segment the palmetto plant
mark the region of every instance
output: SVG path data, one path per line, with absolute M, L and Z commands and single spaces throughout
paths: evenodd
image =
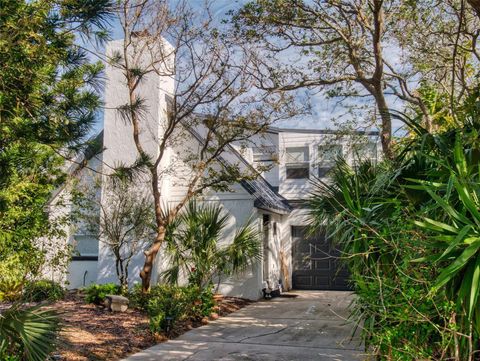
M 457 112 L 458 127 L 439 131 L 433 134 L 426 131 L 416 119 L 400 114 L 394 114 L 409 127 L 409 136 L 399 142 L 394 158 L 375 165 L 362 161 L 358 167 L 352 167 L 340 158 L 332 171 L 330 182 L 316 182 L 315 190 L 309 203 L 313 229 L 326 228 L 327 232 L 343 251 L 343 258 L 350 271 L 357 296 L 352 308 L 354 318 L 361 321 L 363 341 L 366 347 L 380 359 L 395 360 L 432 359 L 474 360 L 480 349 L 480 138 L 478 95 Z
M 459 321 L 460 332 L 468 335 L 467 340 L 470 344 L 470 354 L 480 337 L 480 302 L 479 298 L 480 286 L 480 172 L 479 153 L 478 149 L 472 148 L 465 149 L 459 133 L 454 144 L 453 161 L 438 160 L 439 168 L 449 175 L 446 182 L 414 180 L 417 184 L 408 187 L 425 190 L 431 197 L 435 206 L 431 211 L 432 216 L 424 217 L 420 220 L 415 221 L 415 225 L 428 232 L 434 254 L 426 257 L 422 260 L 435 262 L 441 270 L 432 287 L 432 293 L 445 288 L 448 297 L 455 302 Z
M 377 295 L 369 296 L 376 292 L 376 286 L 371 286 L 386 274 L 391 274 L 393 260 L 397 254 L 394 243 L 382 231 L 394 227 L 399 214 L 397 210 L 402 198 L 397 181 L 400 172 L 387 164 L 379 164 L 370 160 L 359 160 L 356 166 L 351 166 L 342 158 L 338 158 L 335 166 L 330 172 L 328 181 L 317 180 L 313 181 L 313 191 L 308 203 L 311 233 L 323 229 L 340 251 L 340 259 L 350 271 L 350 280 L 358 296 L 352 307 L 351 319 L 363 324 L 362 334 L 365 347 L 368 349 L 373 341 L 372 334 L 383 326 L 382 319 L 378 314 L 379 310 L 384 308 L 381 298 Z
M 262 251 L 259 230 L 250 222 L 237 229 L 231 243 L 224 245 L 220 244 L 221 237 L 226 233 L 229 217 L 218 204 L 198 204 L 193 200 L 187 206 L 184 212 L 175 220 L 167 231 L 166 244 L 166 249 L 169 259 L 169 268 L 163 274 L 164 281 L 177 285 L 182 276 L 187 277 L 190 283 L 203 287 L 212 282 L 215 277 L 228 276 L 245 270 L 261 258 Z
M 55 347 L 55 343 L 58 332 L 60 328 L 59 318 L 55 312 L 51 310 L 42 310 L 37 306 L 25 309 L 17 304 L 0 314 L 0 359 L 4 359 L 11 356 L 13 360 L 41 361 L 46 360 Z
M 377 264 L 379 254 L 377 245 L 378 235 L 374 234 L 378 225 L 384 221 L 393 210 L 398 201 L 395 193 L 398 188 L 395 181 L 398 174 L 385 167 L 368 160 L 359 161 L 357 167 L 350 166 L 343 158 L 339 158 L 330 173 L 330 181 L 313 180 L 313 189 L 309 202 L 310 227 L 313 232 L 324 228 L 332 240 L 340 247 L 343 255 L 350 258 L 348 265 L 352 271 L 361 273 Z

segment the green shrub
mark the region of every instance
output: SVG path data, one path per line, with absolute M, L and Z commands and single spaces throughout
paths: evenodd
M 257 229 L 254 225 L 252 219 L 248 221 L 236 231 L 231 243 L 227 245 L 221 245 L 221 238 L 223 233 L 228 225 L 229 216 L 224 214 L 223 208 L 218 205 L 199 204 L 193 199 L 168 227 L 165 242 L 165 249 L 169 268 L 161 274 L 163 280 L 172 285 L 177 284 L 182 274 L 188 275 L 188 284 L 205 288 L 215 279 L 240 273 L 261 260 L 262 256 L 262 246 L 261 237 Z
M 174 326 L 176 322 L 186 318 L 187 315 L 188 305 L 186 294 L 182 288 L 177 286 L 155 286 L 150 292 L 150 298 L 147 305 L 147 310 L 150 320 L 150 327 L 153 332 L 167 331 Z
M 145 293 L 142 290 L 142 285 L 140 284 L 136 284 L 128 294 L 129 302 L 130 307 L 138 309 L 147 312 L 147 308 L 149 300 L 151 296 L 151 292 Z M 153 289 L 157 287 L 153 287 L 152 289 Z
M 326 231 L 336 246 L 341 249 L 343 262 L 349 269 L 356 296 L 352 306 L 352 318 L 362 325 L 361 334 L 366 351 L 374 355 L 376 360 L 476 360 L 480 338 L 480 212 L 480 150 L 480 123 L 476 112 L 469 121 L 454 129 L 431 134 L 420 129 L 411 129 L 416 135 L 399 147 L 394 159 L 379 163 L 361 162 L 353 167 L 341 159 L 337 160 L 328 183 L 318 181 L 309 203 L 313 231 Z
M 110 294 L 117 295 L 121 294 L 121 288 L 119 285 L 112 283 L 108 283 L 106 284 L 93 284 L 84 289 L 86 294 L 85 300 L 87 303 L 102 304 L 105 300 L 106 295 Z
M 65 291 L 63 287 L 58 283 L 50 280 L 38 280 L 29 282 L 24 286 L 23 293 L 23 300 L 31 302 L 39 302 L 47 300 L 52 302 L 57 301 L 65 297 Z
M 0 301 L 15 301 L 21 298 L 23 285 L 26 271 L 21 265 L 22 264 L 19 255 L 14 255 L 0 261 Z
M 203 289 L 196 286 L 189 286 L 183 287 L 167 285 L 157 285 L 151 289 L 147 296 L 149 301 L 139 298 L 149 316 L 151 330 L 154 332 L 168 331 L 172 329 L 178 321 L 187 320 L 198 320 L 211 314 L 214 303 L 212 289 L 211 287 Z
M 199 319 L 210 316 L 215 305 L 215 302 L 213 298 L 213 287 L 207 287 L 202 289 L 198 287 L 194 286 L 190 286 L 185 288 L 185 292 L 190 303 L 193 307 L 189 311 L 189 317 L 194 320 Z

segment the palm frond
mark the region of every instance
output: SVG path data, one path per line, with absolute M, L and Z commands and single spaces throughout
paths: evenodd
M 199 285 L 204 285 L 212 281 L 212 277 L 222 275 L 230 275 L 244 270 L 250 265 L 261 258 L 261 243 L 259 234 L 251 220 L 237 230 L 231 244 L 221 247 L 220 242 L 225 233 L 230 220 L 229 216 L 220 205 L 204 203 L 199 204 L 193 199 L 186 207 L 167 231 L 166 242 L 166 251 L 168 255 L 169 268 L 162 273 L 162 279 L 170 283 L 178 283 L 181 276 L 193 276 Z
M 55 311 L 51 310 L 43 310 L 36 306 L 31 308 L 23 309 L 18 303 L 0 315 L 0 345 L 7 345 L 7 351 L 21 352 L 23 357 L 29 361 L 43 361 L 47 359 L 49 354 L 55 349 L 56 339 L 60 326 L 59 318 Z

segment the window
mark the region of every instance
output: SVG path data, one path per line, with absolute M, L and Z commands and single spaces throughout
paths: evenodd
M 73 243 L 74 249 L 74 253 L 73 260 L 97 260 L 98 258 L 99 246 L 99 242 L 97 238 L 93 235 L 75 234 Z
M 364 160 L 369 159 L 373 161 L 377 161 L 377 143 L 372 141 L 370 141 L 366 143 L 357 144 L 353 146 L 354 158 L 357 159 Z
M 309 151 L 308 147 L 290 147 L 286 149 L 286 179 L 304 179 L 309 178 Z
M 253 162 L 255 163 L 270 162 L 276 161 L 277 157 L 276 156 L 276 147 L 274 146 L 271 146 L 267 147 L 255 147 L 251 150 L 253 150 Z
M 318 148 L 318 177 L 321 178 L 326 177 L 331 168 L 335 165 L 335 161 L 338 157 L 343 155 L 343 149 L 341 144 L 335 144 L 333 145 L 320 145 Z

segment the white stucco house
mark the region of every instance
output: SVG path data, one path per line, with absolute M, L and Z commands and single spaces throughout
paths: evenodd
M 344 290 L 348 288 L 345 272 L 338 269 L 334 250 L 323 236 L 308 240 L 304 231 L 308 223 L 308 212 L 304 205 L 311 188 L 310 180 L 314 177 L 325 178 L 336 154 L 341 153 L 348 159 L 353 157 L 352 137 L 363 137 L 365 141 L 362 147 L 366 157 L 377 158 L 378 133 L 374 132 L 361 132 L 341 137 L 334 131 L 328 130 L 285 129 L 273 127 L 251 139 L 252 146 L 246 149 L 232 147 L 228 154 L 223 155 L 226 161 L 234 161 L 252 169 L 259 165 L 270 164 L 272 169 L 259 175 L 257 179 L 232 185 L 230 192 L 218 192 L 208 191 L 200 197 L 202 202 L 218 202 L 230 216 L 230 224 L 224 238 L 225 243 L 232 238 L 236 228 L 242 225 L 252 216 L 263 235 L 263 259 L 248 271 L 235 277 L 223 281 L 220 290 L 224 294 L 252 299 L 260 298 L 266 282 L 272 285 L 281 284 L 283 289 L 315 289 Z M 92 181 L 97 170 L 99 174 L 108 173 L 116 163 L 134 163 L 137 153 L 131 135 L 131 125 L 121 120 L 115 108 L 125 102 L 127 92 L 125 87 L 120 86 L 123 74 L 115 68 L 107 65 L 106 73 L 104 128 L 97 138 L 102 142 L 103 151 L 97 154 L 87 154 L 84 160 L 88 167 L 72 164 L 70 172 L 86 184 Z M 76 252 L 70 263 L 67 274 L 51 276 L 68 282 L 68 287 L 77 288 L 94 283 L 116 282 L 112 256 L 105 245 L 93 236 L 72 227 L 66 230 L 67 235 L 59 244 L 73 244 Z M 172 81 L 149 75 L 140 87 L 148 108 L 147 121 L 140 133 L 152 153 L 157 151 L 157 141 L 161 135 L 166 114 L 166 94 Z M 174 204 L 181 198 L 185 191 L 175 172 L 163 177 L 161 186 L 164 202 Z M 139 283 L 138 276 L 144 257 L 141 251 L 133 260 L 130 269 L 130 279 Z M 49 207 L 55 211 L 57 204 L 56 199 L 68 197 L 67 190 L 59 189 Z M 194 147 L 201 143 L 201 135 L 190 131 L 188 145 Z M 156 261 L 156 270 L 151 281 L 156 282 L 162 263 Z M 182 150 L 171 148 L 169 159 L 174 162 L 176 153 Z M 116 41 L 107 46 L 107 53 L 119 46 Z M 68 202 L 63 201 L 62 212 L 68 212 Z

